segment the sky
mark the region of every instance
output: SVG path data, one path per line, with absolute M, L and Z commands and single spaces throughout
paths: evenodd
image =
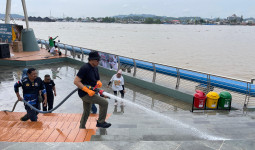
M 235 14 L 239 16 L 243 15 L 244 18 L 255 17 L 255 0 L 26 0 L 27 11 L 29 16 L 54 17 L 72 17 L 76 18 L 83 17 L 108 17 L 117 15 L 140 14 L 151 14 L 160 16 L 177 17 L 192 17 L 215 18 L 219 17 L 222 18 L 226 18 L 230 15 Z M 23 12 L 21 0 L 12 0 L 11 13 L 16 14 L 24 15 Z M 6 0 L 0 0 L 0 13 L 5 15 L 6 4 Z

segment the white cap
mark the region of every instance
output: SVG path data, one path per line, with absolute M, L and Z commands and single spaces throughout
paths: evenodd
M 122 70 L 121 69 L 116 73 L 118 74 L 122 74 Z

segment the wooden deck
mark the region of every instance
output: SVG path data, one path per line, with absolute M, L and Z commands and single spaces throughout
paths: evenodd
M 0 111 L 0 141 L 11 142 L 79 142 L 90 141 L 92 135 L 95 135 L 97 129 L 96 125 L 96 121 L 98 118 L 98 114 L 91 114 L 88 119 L 86 126 L 86 129 L 79 129 L 81 114 L 69 114 L 61 113 L 39 114 L 37 122 L 25 121 L 27 122 L 20 121 L 20 118 L 25 115 L 25 112 L 6 112 Z M 108 119 L 110 115 L 108 113 L 107 117 Z
M 48 52 L 49 51 L 43 48 L 40 49 L 40 51 L 24 52 L 13 52 L 12 47 L 11 49 L 11 45 L 10 48 L 11 58 L 3 58 L 1 59 L 8 60 L 14 60 L 23 61 L 40 60 L 49 59 L 58 58 L 67 57 L 63 54 L 63 52 L 61 56 L 58 55 L 54 56 L 53 56 Z

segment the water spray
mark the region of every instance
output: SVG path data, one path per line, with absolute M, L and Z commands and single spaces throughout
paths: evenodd
M 100 90 L 96 88 L 92 89 L 98 94 L 103 97 L 107 97 L 107 98 L 115 100 L 122 101 L 128 104 L 131 104 L 137 107 L 142 110 L 149 112 L 149 113 L 154 115 L 159 116 L 164 119 L 167 123 L 172 122 L 174 122 L 174 125 L 183 127 L 184 128 L 189 128 L 191 132 L 200 137 L 204 139 L 211 140 L 229 140 L 231 139 L 221 138 L 223 137 L 218 137 L 211 135 L 208 134 L 200 130 L 195 127 L 193 127 L 190 125 L 184 123 L 178 120 L 165 115 L 155 111 L 147 108 L 141 105 L 139 105 L 133 102 L 116 96 L 112 94 L 106 92 L 102 90 Z

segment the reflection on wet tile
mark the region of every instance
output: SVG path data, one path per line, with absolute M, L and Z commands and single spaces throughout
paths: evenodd
M 107 129 L 105 128 L 98 128 L 96 132 L 96 135 L 107 135 Z
M 196 124 L 210 124 L 210 121 L 204 121 L 194 120 L 193 122 Z
M 124 112 L 124 107 L 125 106 L 121 105 L 118 111 L 118 106 L 116 105 L 115 104 L 113 114 L 116 115 L 122 115 Z
M 189 135 L 185 136 L 176 134 L 175 135 L 173 134 L 171 135 L 143 135 L 143 140 L 146 141 L 182 141 L 188 140 L 190 141 L 195 140 L 199 140 L 201 139 L 195 136 L 191 135 Z
M 115 124 L 111 126 L 114 128 L 137 128 L 137 125 L 135 124 Z

